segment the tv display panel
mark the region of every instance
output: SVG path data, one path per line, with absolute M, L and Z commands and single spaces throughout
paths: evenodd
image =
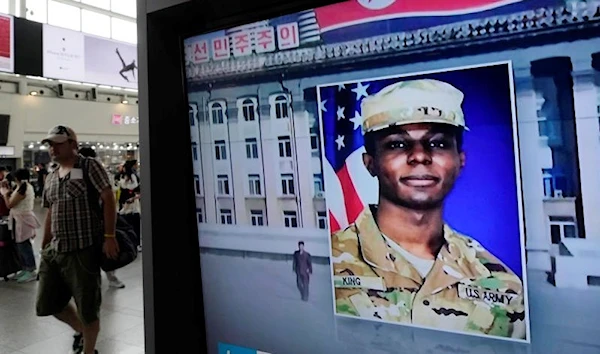
M 589 354 L 600 349 L 600 317 L 591 315 L 600 305 L 597 295 L 600 224 L 594 214 L 600 203 L 596 160 L 600 153 L 597 80 L 599 39 L 589 35 L 600 15 L 597 3 L 573 1 L 477 1 L 452 4 L 354 0 L 184 39 L 196 203 L 209 351 L 285 353 L 473 352 L 540 353 L 570 351 Z M 396 154 L 394 170 L 365 151 L 365 134 L 374 133 L 376 150 Z M 435 242 L 423 246 L 422 237 L 407 241 L 414 224 L 407 223 L 403 209 L 424 228 Z M 466 128 L 460 149 L 453 129 L 430 132 L 435 126 L 461 126 L 459 105 Z M 433 172 L 438 151 L 448 154 L 444 172 Z M 371 212 L 366 238 L 361 236 L 360 217 L 365 210 Z M 388 222 L 380 213 L 382 204 L 395 206 Z M 415 166 L 422 172 L 398 173 L 398 166 Z
M 14 22 L 12 16 L 0 14 L 0 71 L 5 72 L 14 72 Z

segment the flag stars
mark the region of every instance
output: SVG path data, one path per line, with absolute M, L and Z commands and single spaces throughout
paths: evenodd
M 357 111 L 355 111 L 355 115 L 353 119 L 352 117 L 350 120 L 354 125 L 353 130 L 355 130 L 360 127 L 361 127 L 362 123 L 362 119 L 363 121 L 361 114 Z
M 344 107 L 338 106 L 337 111 L 337 120 L 345 119 Z
M 320 110 L 324 112 L 327 112 L 327 110 L 326 106 L 327 100 L 324 100 L 320 102 L 319 105 Z
M 342 91 L 342 90 L 346 89 L 345 84 L 338 84 L 338 92 Z
M 360 82 L 358 82 L 357 85 L 358 86 L 354 89 L 351 90 L 356 93 L 357 97 L 357 101 L 359 101 L 362 97 L 366 97 L 370 95 L 367 92 L 368 87 L 369 89 L 370 84 L 364 85 Z
M 335 141 L 337 145 L 337 149 L 338 151 L 342 149 L 342 147 L 345 147 L 345 143 L 344 141 L 345 137 L 342 135 L 338 135 L 338 137 Z

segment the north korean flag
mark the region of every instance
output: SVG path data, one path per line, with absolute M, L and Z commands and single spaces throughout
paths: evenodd
M 424 1 L 416 0 L 352 0 L 316 9 L 315 12 L 322 37 L 326 43 L 331 43 L 369 37 L 430 27 L 473 19 L 537 9 L 552 5 L 564 4 L 564 0 L 431 0 Z

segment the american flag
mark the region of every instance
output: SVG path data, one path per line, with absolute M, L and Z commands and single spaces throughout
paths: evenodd
M 324 153 L 323 170 L 330 229 L 332 233 L 338 230 L 343 229 L 355 221 L 366 205 L 376 203 L 378 198 L 378 187 L 376 179 L 370 176 L 363 163 L 362 158 L 364 151 L 364 142 L 362 134 L 362 126 L 361 103 L 364 98 L 376 93 L 387 86 L 402 79 L 390 79 L 349 83 L 320 87 L 320 97 L 319 106 L 321 117 L 321 124 L 324 141 Z

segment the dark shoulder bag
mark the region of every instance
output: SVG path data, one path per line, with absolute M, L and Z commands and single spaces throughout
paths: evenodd
M 104 235 L 100 234 L 95 246 L 99 247 L 101 262 L 100 267 L 106 272 L 112 271 L 124 267 L 132 262 L 137 258 L 138 252 L 132 237 L 135 237 L 135 232 L 131 226 L 125 221 L 123 217 L 118 214 L 116 216 L 116 223 L 115 236 L 119 246 L 119 256 L 115 259 L 108 258 L 102 251 L 102 247 L 104 242 Z M 90 179 L 88 171 L 89 163 L 89 158 L 81 158 L 82 163 L 81 166 L 87 191 L 88 203 L 93 213 L 98 217 L 101 224 L 104 222 L 103 209 L 100 203 L 100 196 Z

